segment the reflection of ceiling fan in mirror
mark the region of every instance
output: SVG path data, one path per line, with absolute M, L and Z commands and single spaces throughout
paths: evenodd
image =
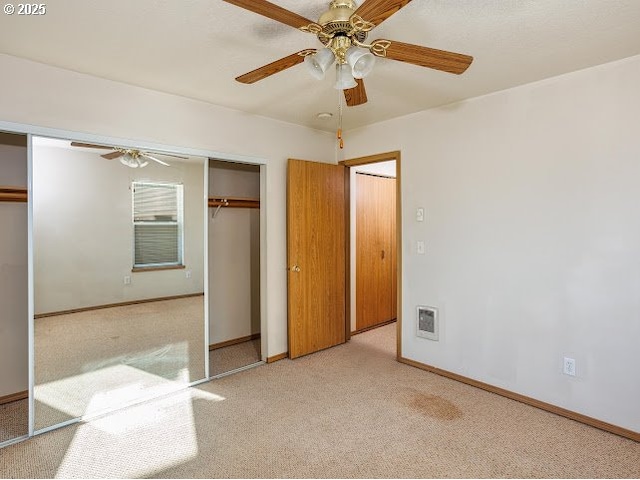
M 316 36 L 324 48 L 317 49 L 305 49 L 235 78 L 242 83 L 250 84 L 304 62 L 308 68 L 311 75 L 321 80 L 331 65 L 336 62 L 336 78 L 335 89 L 344 90 L 347 106 L 354 106 L 366 103 L 367 98 L 363 80 L 372 70 L 376 57 L 386 58 L 455 74 L 461 74 L 467 69 L 473 60 L 471 56 L 395 41 L 379 39 L 367 44 L 366 39 L 370 31 L 408 4 L 412 0 L 366 0 L 358 7 L 354 0 L 332 0 L 327 11 L 320 16 L 317 23 L 265 0 L 224 0 L 229 3 L 280 22 Z
M 71 142 L 71 146 L 75 147 L 79 147 L 97 149 L 113 150 L 113 152 L 107 153 L 99 156 L 108 160 L 120 159 L 121 163 L 131 168 L 142 168 L 148 165 L 148 160 L 158 163 L 165 166 L 170 166 L 169 164 L 155 157 L 148 152 L 136 149 L 130 149 L 118 147 L 113 147 L 91 144 L 75 142 Z M 187 159 L 187 157 L 167 154 L 161 154 L 164 156 L 182 159 Z

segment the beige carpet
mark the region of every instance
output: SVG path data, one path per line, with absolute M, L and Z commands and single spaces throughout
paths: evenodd
M 640 477 L 640 444 L 394 361 L 394 324 L 353 337 L 350 343 L 293 361 L 285 360 L 212 381 L 196 389 L 137 406 L 86 424 L 64 428 L 4 449 L 0 454 L 0 477 L 441 477 Z
M 107 409 L 178 388 L 185 384 L 204 378 L 204 317 L 203 296 L 116 307 L 35 319 L 35 430 Z
M 0 443 L 20 437 L 28 434 L 28 400 L 25 399 L 0 405 Z
M 255 340 L 243 342 L 238 344 L 210 351 L 210 376 L 215 376 L 224 373 L 249 365 L 259 362 L 261 360 L 260 349 L 260 338 Z

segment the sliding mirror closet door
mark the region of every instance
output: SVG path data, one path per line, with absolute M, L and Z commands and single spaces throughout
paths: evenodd
M 209 217 L 208 240 L 209 276 L 209 324 L 210 374 L 214 377 L 261 361 L 260 262 L 260 166 L 233 163 L 216 160 L 209 160 Z
M 181 158 L 155 153 L 95 146 L 37 137 L 33 145 L 33 198 L 35 339 L 35 431 L 75 419 L 90 416 L 179 389 L 192 382 L 205 378 L 204 267 L 204 167 L 205 159 Z
M 10 441 L 28 434 L 28 257 L 27 148 L 27 136 L 0 132 L 0 385 L 0 444 Z

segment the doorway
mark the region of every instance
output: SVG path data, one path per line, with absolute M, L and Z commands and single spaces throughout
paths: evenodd
M 354 299 L 351 308 L 351 335 L 355 334 L 396 321 L 396 309 L 395 286 L 396 282 L 395 201 L 395 161 L 390 161 L 350 168 L 350 179 L 352 188 L 351 201 L 351 294 Z
M 396 322 L 397 357 L 401 356 L 401 247 L 401 212 L 400 189 L 400 151 L 395 151 L 381 154 L 345 160 L 339 163 L 345 167 L 345 180 L 349 186 L 347 197 L 348 219 L 347 233 L 348 237 L 348 257 L 347 322 L 351 335 Z

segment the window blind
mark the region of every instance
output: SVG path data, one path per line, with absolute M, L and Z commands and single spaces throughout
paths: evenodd
M 178 265 L 182 263 L 182 185 L 176 184 L 161 184 L 134 182 L 133 187 L 134 258 L 134 266 L 139 267 L 159 265 Z

